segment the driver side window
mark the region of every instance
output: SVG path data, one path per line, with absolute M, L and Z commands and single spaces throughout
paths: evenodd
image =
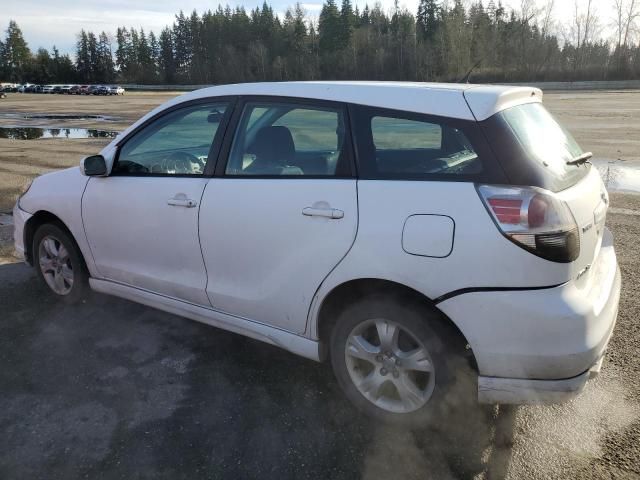
M 131 138 L 121 147 L 113 173 L 123 175 L 202 175 L 215 137 L 227 107 L 227 103 L 216 102 L 196 105 L 175 110 L 163 116 L 145 127 Z

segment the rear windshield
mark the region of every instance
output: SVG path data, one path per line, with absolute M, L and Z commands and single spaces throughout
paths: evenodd
M 588 164 L 580 165 L 571 165 L 567 163 L 584 153 L 576 141 L 568 131 L 558 123 L 540 102 L 518 106 L 507 109 L 498 114 L 515 135 L 522 148 L 524 156 L 544 171 L 544 176 L 549 179 L 552 189 L 558 191 L 572 186 L 585 176 L 589 168 Z

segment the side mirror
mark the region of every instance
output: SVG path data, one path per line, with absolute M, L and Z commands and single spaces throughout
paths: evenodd
M 84 158 L 81 162 L 80 167 L 83 174 L 87 176 L 105 176 L 107 173 L 106 159 L 101 155 L 93 155 Z

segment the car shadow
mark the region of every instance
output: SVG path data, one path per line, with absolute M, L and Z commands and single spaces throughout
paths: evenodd
M 38 282 L 33 270 L 22 264 L 0 265 L 0 383 L 3 393 L 0 397 L 0 452 L 0 474 L 11 478 L 56 477 L 133 477 L 143 470 L 149 478 L 359 478 L 374 479 L 407 478 L 504 478 L 510 466 L 516 409 L 479 406 L 449 413 L 428 429 L 399 428 L 381 424 L 359 413 L 342 395 L 329 367 L 298 357 L 275 347 L 120 299 L 94 294 L 85 302 L 71 307 L 53 298 Z

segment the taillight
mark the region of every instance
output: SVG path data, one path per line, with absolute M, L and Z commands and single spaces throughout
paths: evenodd
M 477 187 L 480 196 L 499 229 L 505 236 L 516 244 L 537 255 L 550 261 L 566 263 L 574 261 L 578 258 L 580 249 L 580 239 L 577 225 L 569 208 L 566 203 L 558 199 L 550 192 L 541 189 L 530 187 L 509 187 L 501 186 L 481 185 Z

